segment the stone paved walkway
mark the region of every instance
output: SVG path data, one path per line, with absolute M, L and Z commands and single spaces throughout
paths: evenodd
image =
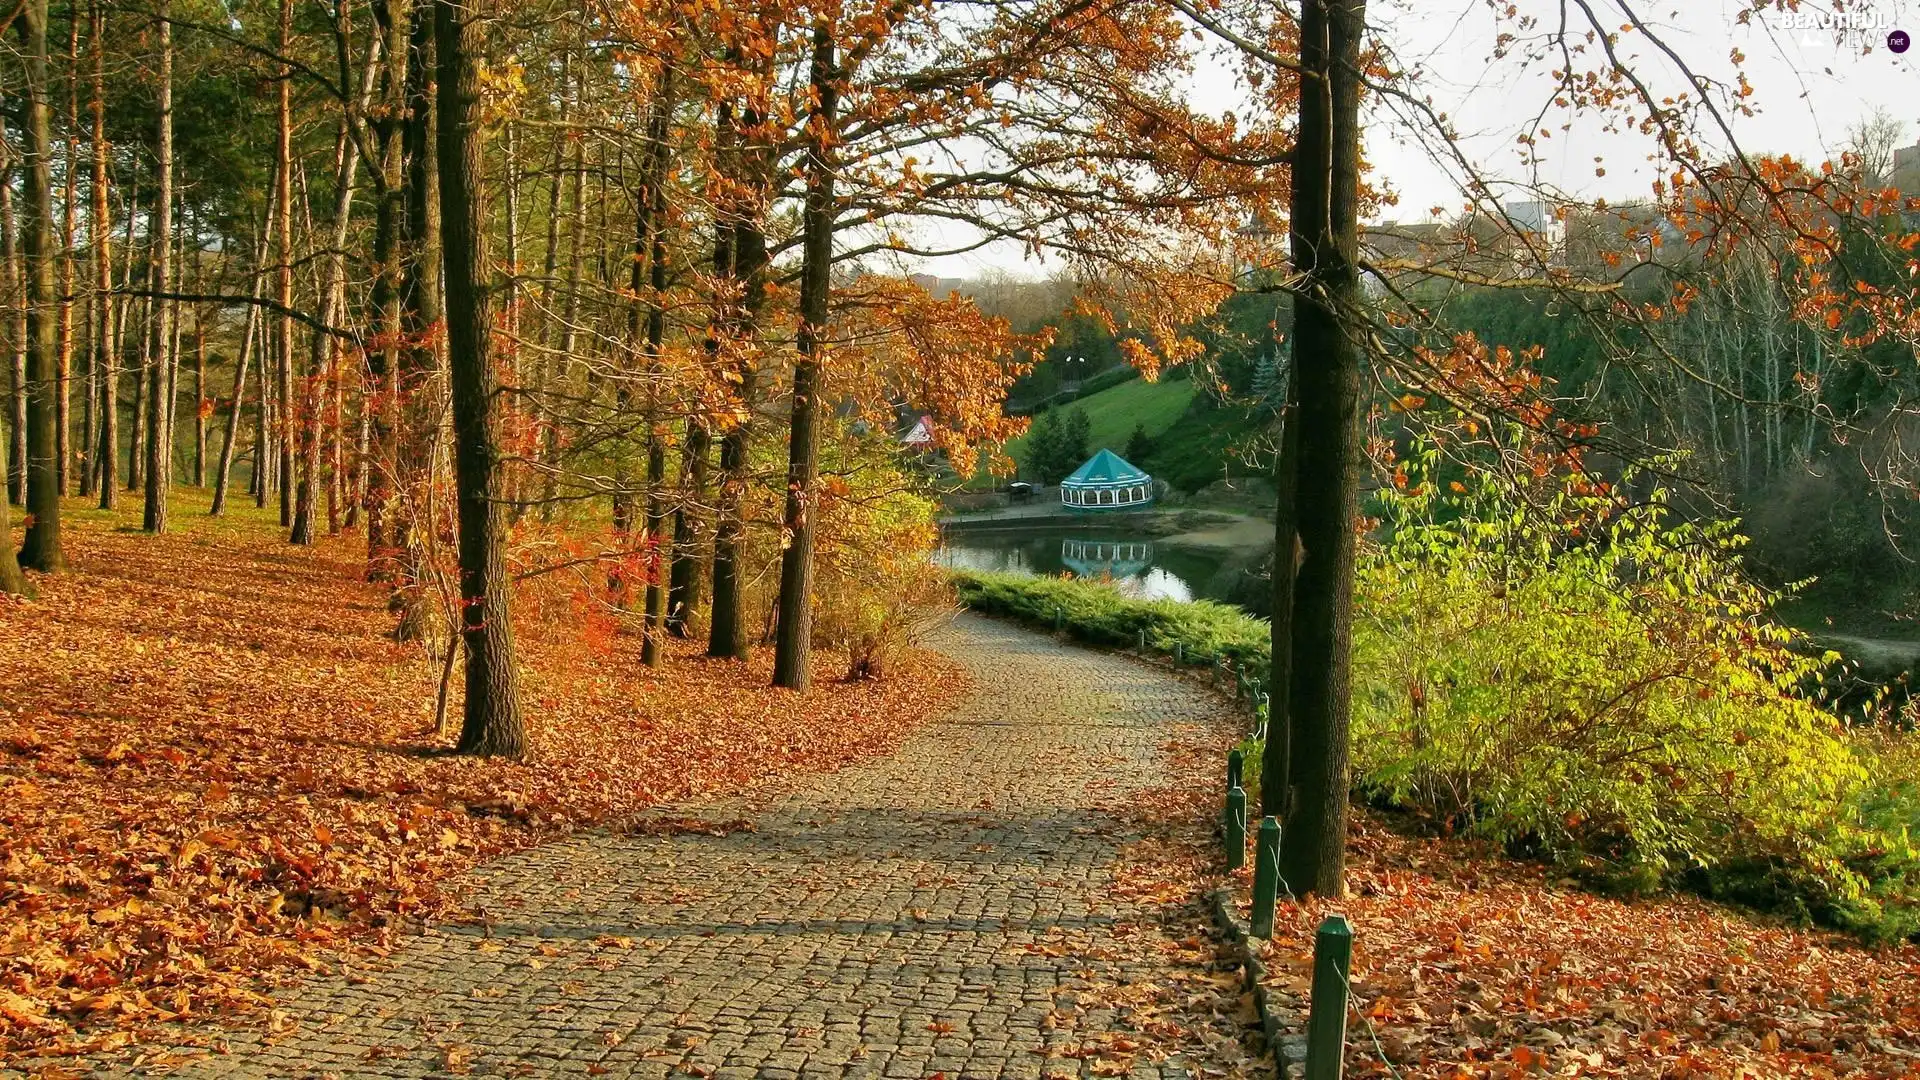
M 1129 917 L 1107 886 L 1128 828 L 1104 813 L 1159 778 L 1159 752 L 1177 723 L 1210 721 L 1218 707 L 1207 696 L 1143 665 L 972 616 L 961 616 L 934 644 L 971 668 L 979 689 L 958 710 L 914 735 L 897 754 L 803 782 L 786 793 L 666 810 L 718 823 L 746 818 L 753 826 L 716 836 L 672 830 L 588 833 L 481 866 L 475 898 L 492 926 L 436 926 L 375 967 L 306 981 L 284 995 L 281 1031 L 234 1033 L 229 1052 L 188 1063 L 178 1075 L 214 1077 L 337 1077 L 442 1075 L 791 1078 L 804 1077 L 972 1078 L 1095 1075 L 1095 1060 L 1047 1056 L 1120 1021 L 1097 1008 L 1057 1026 L 1059 994 L 1087 980 L 1088 962 L 1057 943 Z M 1129 1076 L 1189 1076 L 1189 1061 L 1147 1064 L 1143 1054 Z M 1118 977 L 1152 981 L 1158 973 L 1133 967 Z

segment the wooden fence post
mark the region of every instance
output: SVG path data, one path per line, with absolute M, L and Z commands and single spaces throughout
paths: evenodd
M 1227 792 L 1224 826 L 1224 842 L 1228 871 L 1237 870 L 1244 866 L 1246 842 L 1246 795 L 1244 789 L 1236 784 Z
M 1343 1068 L 1352 942 L 1352 929 L 1345 918 L 1337 914 L 1326 917 L 1316 933 L 1305 1073 L 1306 1080 L 1340 1080 Z
M 1265 816 L 1260 824 L 1256 842 L 1256 857 L 1250 931 L 1253 936 L 1270 939 L 1273 933 L 1278 887 L 1278 855 L 1280 843 L 1280 827 L 1274 816 Z

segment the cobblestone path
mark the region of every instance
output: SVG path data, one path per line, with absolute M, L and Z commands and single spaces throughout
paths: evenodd
M 934 644 L 972 669 L 978 691 L 954 712 L 912 736 L 899 752 L 768 795 L 669 808 L 654 816 L 752 824 L 717 836 L 685 831 L 685 825 L 587 833 L 479 867 L 474 899 L 492 925 L 440 925 L 409 941 L 389 959 L 350 974 L 311 978 L 284 994 L 279 1032 L 234 1032 L 227 1052 L 185 1063 L 178 1075 L 268 1077 L 472 1075 L 763 1078 L 829 1077 L 948 1078 L 1096 1075 L 1096 1060 L 1049 1056 L 1120 1022 L 1096 1007 L 1056 1027 L 1057 996 L 1092 974 L 1062 938 L 1099 932 L 1130 913 L 1108 886 L 1129 828 L 1104 813 L 1159 778 L 1159 754 L 1176 724 L 1211 720 L 1210 698 L 1146 666 L 972 616 L 961 616 Z M 1189 1061 L 1148 1062 L 1142 1054 L 1128 1076 L 1189 1076 Z M 1158 973 L 1133 966 L 1117 977 L 1151 981 Z

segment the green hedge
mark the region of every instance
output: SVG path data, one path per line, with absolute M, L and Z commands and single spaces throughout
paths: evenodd
M 1126 597 L 1104 583 L 1078 579 L 1045 578 L 990 572 L 954 571 L 951 579 L 963 603 L 972 610 L 1011 618 L 1043 628 L 1054 628 L 1057 611 L 1061 630 L 1077 640 L 1102 646 L 1132 647 L 1145 630 L 1149 650 L 1171 654 L 1178 643 L 1188 663 L 1207 664 L 1224 657 L 1250 677 L 1265 683 L 1270 663 L 1270 628 L 1268 622 L 1248 615 L 1235 606 L 1211 601 L 1142 600 Z

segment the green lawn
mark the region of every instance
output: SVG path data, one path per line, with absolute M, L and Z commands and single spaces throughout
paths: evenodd
M 1089 452 L 1105 447 L 1124 457 L 1127 442 L 1136 425 L 1144 426 L 1148 436 L 1157 436 L 1172 427 L 1192 402 L 1197 387 L 1189 378 L 1150 383 L 1142 379 L 1133 379 L 1058 408 L 1066 410 L 1081 408 L 1088 414 L 1091 430 Z M 1009 441 L 1007 452 L 1017 460 L 1024 460 L 1026 436 Z

